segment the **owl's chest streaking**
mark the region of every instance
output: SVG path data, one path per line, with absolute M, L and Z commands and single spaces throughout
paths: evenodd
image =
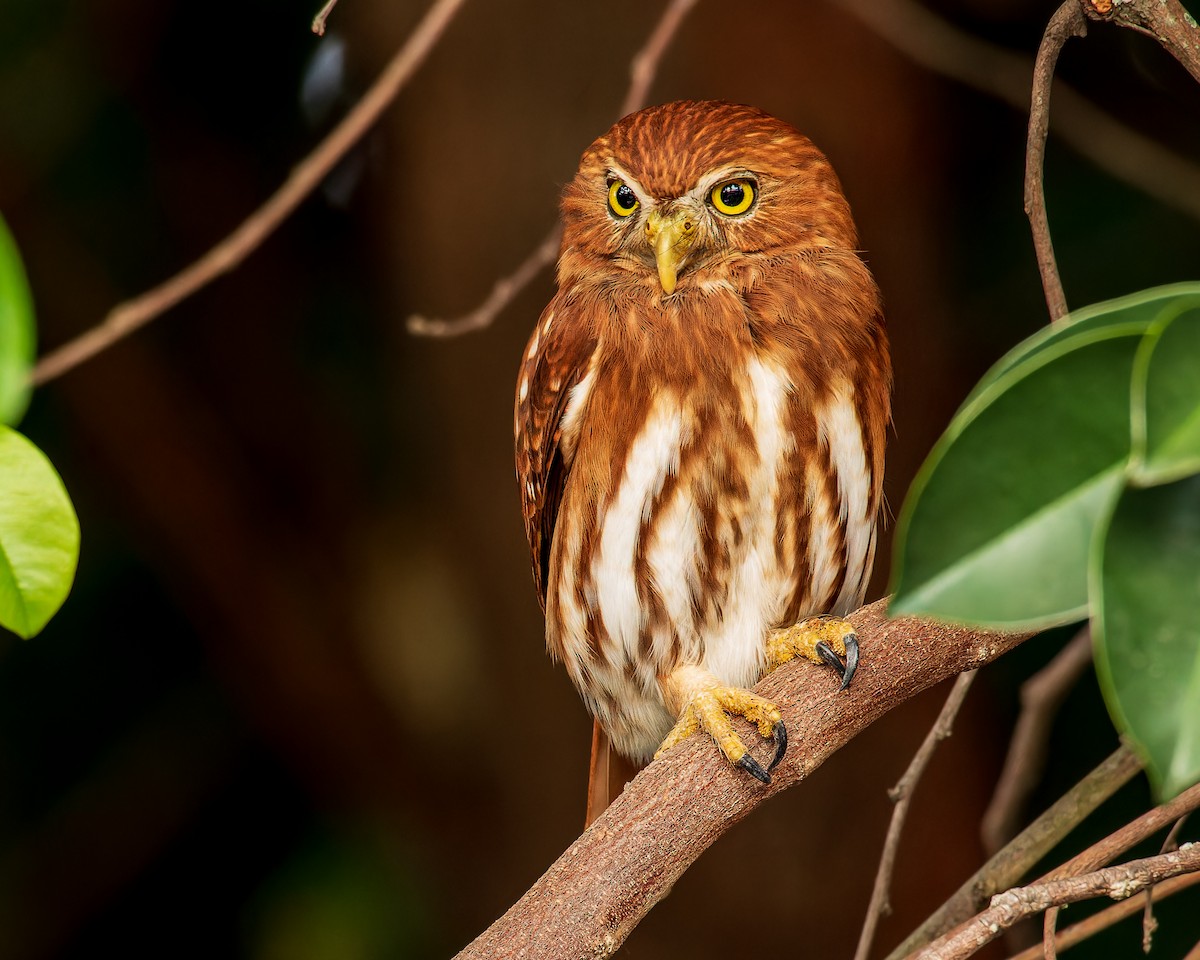
M 764 641 L 769 630 L 814 612 L 845 612 L 860 603 L 873 556 L 878 484 L 858 410 L 853 370 L 823 354 L 815 377 L 802 343 L 756 343 L 742 323 L 700 329 L 680 327 L 642 331 L 643 341 L 598 342 L 562 408 L 558 448 L 566 470 L 550 552 L 546 586 L 547 638 L 621 753 L 636 757 L 649 755 L 672 724 L 657 682 L 679 664 L 696 664 L 730 685 L 751 686 L 764 669 Z

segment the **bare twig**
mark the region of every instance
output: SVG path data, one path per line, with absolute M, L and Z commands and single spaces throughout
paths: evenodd
M 974 670 L 958 677 L 935 723 L 926 736 L 902 777 L 889 794 L 895 805 L 889 826 L 871 898 L 853 960 L 868 960 L 879 919 L 890 912 L 889 893 L 900 839 L 914 790 L 929 763 L 938 744 L 951 735 L 953 723 L 976 675 Z
M 1200 843 L 1183 845 L 1178 851 L 1138 860 L 1073 877 L 1043 881 L 1021 888 L 1016 888 L 994 897 L 990 907 L 962 926 L 916 955 L 916 960 L 964 960 L 1019 921 L 1043 911 L 1066 904 L 1103 897 L 1119 900 L 1127 898 L 1148 886 L 1179 875 L 1200 871 Z
M 1131 847 L 1200 807 L 1200 784 L 1196 784 L 1170 801 L 1155 808 L 1082 852 L 1046 875 L 1041 880 L 1052 880 L 1075 876 L 1085 871 L 1095 869 L 1108 863 Z M 1058 906 L 1051 906 L 1047 913 L 1047 924 L 1056 923 Z
M 1045 765 L 1050 730 L 1063 701 L 1091 661 L 1090 629 L 1083 627 L 1049 664 L 1022 685 L 1020 691 L 1021 711 L 1010 742 L 1003 769 L 992 798 L 982 820 L 981 832 L 985 850 L 991 855 L 1003 847 L 1017 832 L 1021 812 L 1032 790 L 1039 780 Z
M 886 621 L 883 600 L 850 615 L 865 652 L 852 688 L 838 693 L 800 664 L 779 669 L 764 679 L 755 689 L 781 706 L 786 724 L 804 732 L 774 771 L 771 784 L 764 788 L 719 759 L 707 738 L 692 738 L 643 770 L 607 810 L 505 915 L 458 956 L 463 960 L 511 954 L 514 943 L 525 960 L 609 957 L 703 850 L 765 799 L 803 779 L 862 730 L 893 707 L 942 680 L 987 663 L 1018 644 L 1023 637 L 907 619 Z
M 1103 930 L 1137 913 L 1139 909 L 1137 900 L 1132 897 L 1106 908 L 1059 932 L 1055 939 L 1055 948 L 1062 952 Z M 1200 882 L 1200 872 L 1193 872 L 1175 877 L 1148 888 L 1147 892 L 1153 889 L 1157 903 L 1177 893 Z M 1039 960 L 1043 955 L 1043 945 L 1039 943 L 1013 956 L 1008 960 Z
M 948 900 L 889 955 L 888 960 L 900 960 L 973 915 L 989 897 L 1014 885 L 1044 856 L 1092 812 L 1141 770 L 1141 762 L 1128 748 L 1121 747 L 1054 804 L 1002 850 L 995 855 Z
M 328 0 L 314 18 L 311 26 L 312 32 L 320 36 L 324 35 L 326 27 L 326 21 L 339 0 Z
M 1079 8 L 1078 0 L 1065 0 L 1052 17 L 1045 31 L 1035 62 L 1027 144 L 1024 198 L 1025 211 L 1030 221 L 1037 260 L 1051 321 L 1058 321 L 1067 314 L 1066 298 L 1056 264 L 1046 211 L 1043 182 L 1043 168 L 1048 127 L 1050 90 L 1055 66 L 1062 47 L 1069 38 L 1086 35 L 1086 21 Z
M 1155 901 L 1156 887 L 1149 887 L 1146 892 L 1142 924 L 1143 933 L 1142 942 L 1143 952 L 1148 954 L 1151 950 L 1153 934 L 1157 929 L 1158 924 L 1153 915 L 1153 905 Z M 1176 822 L 1166 836 L 1160 849 L 1161 854 L 1177 849 L 1179 834 L 1189 818 L 1185 815 Z
M 1042 954 L 1044 960 L 1057 960 L 1056 939 L 1057 932 L 1056 928 L 1058 909 L 1046 910 L 1043 919 Z
M 496 282 L 488 296 L 480 305 L 465 314 L 450 319 L 432 319 L 416 314 L 407 317 L 406 326 L 411 334 L 446 338 L 489 327 L 519 293 L 556 259 L 562 229 L 557 223 L 545 238 L 512 273 Z M 620 109 L 622 117 L 645 105 L 660 63 L 681 24 L 698 0 L 671 0 L 643 46 L 633 58 L 630 65 L 630 83 Z
M 829 0 L 836 6 L 846 11 L 920 65 L 1001 100 L 1022 112 L 1029 108 L 1032 60 L 960 29 L 915 0 Z M 1055 109 L 1050 121 L 1050 132 L 1106 173 L 1127 183 L 1168 206 L 1200 220 L 1200 166 L 1118 120 L 1058 78 L 1054 82 Z
M 646 42 L 632 60 L 630 67 L 630 83 L 620 109 L 620 116 L 624 116 L 639 109 L 647 103 L 650 89 L 656 76 L 662 58 L 668 49 L 683 21 L 699 0 L 671 0 Z
M 221 275 L 239 265 L 311 193 L 380 116 L 432 50 L 465 0 L 436 0 L 369 91 L 326 138 L 297 166 L 282 187 L 224 240 L 178 274 L 144 294 L 113 307 L 102 323 L 41 358 L 30 377 L 35 385 L 43 384 L 65 373 L 152 320 Z
M 513 273 L 496 281 L 491 292 L 483 302 L 470 312 L 451 319 L 433 319 L 415 314 L 409 316 L 406 322 L 410 334 L 434 337 L 447 337 L 460 335 L 489 326 L 517 295 L 557 258 L 562 231 L 560 225 L 556 224 L 542 241 Z
M 1200 28 L 1178 0 L 1078 0 L 1083 13 L 1093 20 L 1111 22 L 1150 36 L 1179 61 L 1195 80 L 1200 84 Z

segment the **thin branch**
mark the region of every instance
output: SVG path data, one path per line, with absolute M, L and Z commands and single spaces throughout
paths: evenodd
M 1010 743 L 1002 772 L 991 800 L 982 820 L 981 831 L 984 847 L 990 855 L 996 853 L 1017 833 L 1020 816 L 1030 794 L 1040 779 L 1045 766 L 1050 730 L 1063 702 L 1091 661 L 1090 630 L 1084 626 L 1047 666 L 1026 681 L 1020 688 L 1021 709 Z
M 548 266 L 557 258 L 562 228 L 556 224 L 539 245 L 512 273 L 498 280 L 486 299 L 477 307 L 465 314 L 447 319 L 432 319 L 416 314 L 407 317 L 406 326 L 410 334 L 434 337 L 451 337 L 489 327 L 504 309 Z M 681 24 L 699 0 L 671 0 L 643 46 L 631 60 L 629 85 L 621 106 L 619 118 L 633 112 L 645 105 L 660 64 Z
M 324 35 L 326 27 L 326 21 L 339 0 L 328 0 L 314 18 L 311 26 L 312 32 L 320 36 Z
M 1046 910 L 1043 920 L 1042 955 L 1045 960 L 1057 960 L 1056 940 L 1057 932 L 1056 928 L 1058 909 Z
M 789 728 L 802 732 L 773 773 L 771 785 L 763 787 L 722 761 L 707 738 L 695 736 L 643 770 L 608 809 L 501 919 L 458 955 L 463 960 L 510 955 L 516 943 L 524 960 L 609 957 L 703 851 L 765 799 L 807 777 L 825 760 L 887 711 L 940 681 L 990 662 L 1029 636 L 980 631 L 910 619 L 886 620 L 883 600 L 850 614 L 865 652 L 850 690 L 838 693 L 823 674 L 798 663 L 773 672 L 754 689 L 779 705 Z
M 1157 887 L 1149 887 L 1146 892 L 1142 924 L 1143 933 L 1142 942 L 1143 952 L 1148 954 L 1151 950 L 1153 934 L 1157 929 L 1158 924 L 1153 915 L 1153 908 Z M 1164 840 L 1159 853 L 1166 853 L 1178 848 L 1178 836 L 1187 821 L 1188 817 L 1184 816 L 1174 824 Z
M 620 109 L 622 117 L 644 107 L 648 101 L 649 92 L 657 73 L 662 58 L 669 48 L 679 27 L 699 0 L 671 0 L 645 44 L 633 58 L 630 67 L 630 83 Z
M 994 97 L 1023 113 L 1029 108 L 1032 59 L 964 31 L 914 0 L 830 0 L 835 6 L 852 15 L 919 65 Z M 1200 165 L 1126 125 L 1057 77 L 1053 83 L 1055 105 L 1049 128 L 1055 136 L 1100 169 L 1160 202 L 1200 220 Z
M 212 250 L 173 277 L 144 294 L 115 306 L 102 323 L 41 358 L 30 376 L 34 385 L 41 385 L 65 373 L 125 337 L 242 262 L 304 201 L 380 116 L 430 53 L 465 0 L 436 0 L 369 91 L 326 138 L 297 166 L 284 184 L 264 204 Z
M 517 295 L 557 258 L 562 234 L 561 226 L 556 224 L 542 241 L 518 268 L 509 275 L 496 281 L 490 294 L 479 306 L 467 313 L 451 319 L 432 319 L 416 314 L 410 315 L 405 322 L 410 334 L 433 337 L 452 337 L 485 328 L 515 299 Z
M 917 751 L 904 774 L 889 794 L 895 805 L 889 826 L 868 909 L 853 960 L 867 960 L 872 946 L 879 919 L 890 912 L 890 890 L 899 843 L 914 790 L 929 763 L 938 744 L 951 735 L 954 721 L 976 676 L 976 670 L 959 675 L 936 721 Z
M 1160 45 L 1176 58 L 1195 80 L 1200 84 L 1200 29 L 1193 18 L 1178 0 L 1078 0 L 1084 14 L 1094 20 L 1113 23 L 1145 34 L 1157 40 Z
M 1106 908 L 1059 932 L 1055 939 L 1055 948 L 1062 952 L 1127 918 L 1136 914 L 1139 910 L 1138 901 L 1131 897 Z M 1200 872 L 1193 872 L 1175 877 L 1148 888 L 1146 892 L 1153 890 L 1156 902 L 1160 902 L 1183 890 L 1200 883 Z M 1043 945 L 1039 943 L 1009 958 L 1009 960 L 1039 960 L 1043 955 Z
M 1054 880 L 1075 876 L 1083 872 L 1101 867 L 1133 846 L 1200 807 L 1200 784 L 1196 784 L 1168 802 L 1155 808 L 1082 852 L 1044 876 L 1041 880 Z M 1046 924 L 1056 923 L 1058 906 L 1051 906 L 1048 911 Z M 1200 844 L 1193 845 L 1200 849 Z
M 890 954 L 887 960 L 900 960 L 973 915 L 989 897 L 1013 886 L 1040 860 L 1089 815 L 1141 770 L 1141 762 L 1127 747 L 1121 747 L 1054 804 L 1002 850 L 996 854 Z
M 994 897 L 990 907 L 946 937 L 915 955 L 915 960 L 964 960 L 1021 920 L 1063 905 L 1101 897 L 1124 900 L 1148 886 L 1176 876 L 1200 871 L 1200 843 L 1185 844 L 1179 850 L 1072 877 L 1043 881 L 1021 888 L 1016 888 Z
M 1079 8 L 1078 0 L 1065 0 L 1048 23 L 1035 61 L 1027 145 L 1024 195 L 1024 209 L 1030 221 L 1038 266 L 1052 323 L 1061 319 L 1067 314 L 1066 298 L 1056 264 L 1046 210 L 1043 181 L 1044 158 L 1049 120 L 1049 99 L 1054 70 L 1060 52 L 1067 40 L 1073 37 L 1086 35 L 1086 21 Z

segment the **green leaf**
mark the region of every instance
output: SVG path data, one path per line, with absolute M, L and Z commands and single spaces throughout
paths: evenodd
M 1075 621 L 1086 616 L 1088 556 L 1095 526 L 1121 488 L 1130 448 L 1129 385 L 1141 330 L 1127 324 L 1108 324 L 1049 345 L 997 376 L 956 416 L 918 474 L 901 511 L 894 557 L 891 611 L 1008 628 L 1036 628 Z
M 1200 283 L 1190 282 L 1157 287 L 1085 307 L 1072 312 L 1060 322 L 1046 327 L 1024 340 L 1005 355 L 984 375 L 963 404 L 964 412 L 990 386 L 999 378 L 1044 351 L 1080 336 L 1105 328 L 1122 328 L 1128 333 L 1147 332 L 1167 308 L 1178 308 L 1179 303 L 1186 300 L 1200 304 Z
M 1145 485 L 1168 482 L 1200 471 L 1200 305 L 1185 299 L 1159 319 L 1148 334 L 1139 355 L 1134 378 L 1134 440 L 1136 452 L 1134 482 Z
M 1196 601 L 1200 594 L 1200 475 L 1146 489 L 1128 488 L 1121 496 L 1093 554 L 1094 619 L 1093 630 L 1098 678 L 1115 725 L 1132 740 L 1143 757 L 1160 802 L 1200 780 L 1200 625 Z
M 0 426 L 0 625 L 27 639 L 40 631 L 65 600 L 72 583 L 78 557 L 80 536 L 78 521 L 61 479 L 43 453 L 22 435 L 7 427 Z
M 0 423 L 14 424 L 20 420 L 28 404 L 30 389 L 28 374 L 34 360 L 35 340 L 32 300 L 24 270 L 17 247 L 2 218 L 0 218 Z

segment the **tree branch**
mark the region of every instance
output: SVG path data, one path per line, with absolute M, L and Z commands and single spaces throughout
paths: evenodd
M 502 918 L 459 954 L 459 959 L 520 956 L 528 960 L 609 957 L 703 851 L 764 800 L 808 776 L 830 756 L 886 712 L 938 682 L 995 660 L 1031 634 L 1005 634 L 910 619 L 886 621 L 884 600 L 851 614 L 864 654 L 851 689 L 838 693 L 824 673 L 802 663 L 784 667 L 767 676 L 754 690 L 779 704 L 794 741 L 766 788 L 720 760 L 707 737 L 692 738 L 643 770 L 607 810 Z M 747 723 L 742 728 L 765 762 L 768 751 Z
M 1131 897 L 1106 908 L 1059 932 L 1055 939 L 1055 950 L 1064 951 L 1103 930 L 1137 913 L 1140 908 L 1137 901 Z M 1157 903 L 1175 894 L 1200 882 L 1200 872 L 1192 872 L 1175 877 L 1148 888 L 1147 892 L 1153 891 Z M 1041 942 L 1013 956 L 1008 960 L 1039 960 L 1045 955 L 1043 946 Z
M 327 19 L 339 0 L 327 0 L 312 22 L 311 28 L 313 33 L 322 36 L 325 34 Z
M 1143 930 L 1143 940 L 1142 945 L 1143 953 L 1149 954 L 1152 948 L 1152 937 L 1158 926 L 1157 922 L 1153 915 L 1154 896 L 1158 888 L 1150 887 L 1146 892 L 1142 926 Z M 1174 824 L 1163 842 L 1160 853 L 1165 853 L 1177 849 L 1178 845 L 1177 841 L 1179 834 L 1189 818 L 1185 815 Z
M 1049 99 L 1054 70 L 1060 51 L 1069 38 L 1086 35 L 1086 21 L 1078 6 L 1078 0 L 1065 0 L 1048 23 L 1035 61 L 1027 145 L 1024 196 L 1024 209 L 1030 221 L 1038 266 L 1052 323 L 1061 319 L 1067 314 L 1066 298 L 1056 264 L 1046 211 L 1043 182 L 1043 171 L 1047 132 L 1049 125 Z
M 1029 108 L 1032 59 L 960 29 L 915 0 L 829 0 L 832 4 L 850 14 L 919 65 L 996 98 L 1023 112 Z M 1106 173 L 1133 186 L 1162 203 L 1200 220 L 1200 166 L 1118 120 L 1059 78 L 1054 83 L 1055 110 L 1049 126 L 1055 136 Z
M 992 798 L 982 820 L 981 831 L 984 846 L 989 855 L 996 853 L 1016 834 L 1021 811 L 1030 793 L 1040 778 L 1045 765 L 1050 730 L 1064 699 L 1077 682 L 1092 659 L 1090 629 L 1084 626 L 1047 666 L 1022 684 L 1020 691 L 1021 710 L 1010 742 L 1003 769 Z
M 43 357 L 34 368 L 30 381 L 39 386 L 62 375 L 141 327 L 246 259 L 311 193 L 380 116 L 430 53 L 465 0 L 436 0 L 426 14 L 368 92 L 324 140 L 293 171 L 284 184 L 265 203 L 213 249 L 173 277 L 144 294 L 115 306 L 100 324 Z
M 946 937 L 915 955 L 914 960 L 964 960 L 1021 920 L 1062 905 L 1105 896 L 1115 900 L 1123 900 L 1152 884 L 1180 875 L 1200 871 L 1200 843 L 1185 844 L 1178 851 L 1147 858 L 1073 877 L 1043 881 L 1023 888 L 1016 888 L 994 897 L 990 907 Z
M 1127 747 L 1121 747 L 1054 804 L 961 886 L 959 890 L 888 956 L 887 960 L 900 960 L 973 915 L 988 898 L 1011 887 L 1091 813 L 1141 770 L 1141 762 Z
M 925 738 L 904 774 L 889 794 L 895 805 L 889 826 L 868 909 L 853 960 L 868 960 L 879 919 L 890 911 L 889 892 L 894 871 L 895 860 L 912 795 L 938 744 L 951 735 L 953 723 L 978 672 L 970 671 L 959 675 L 935 723 Z
M 1112 23 L 1150 35 L 1183 66 L 1196 81 L 1200 84 L 1200 28 L 1178 0 L 1083 0 L 1077 0 L 1083 13 L 1092 20 Z
M 562 226 L 556 224 L 542 241 L 511 274 L 497 280 L 487 298 L 477 307 L 465 314 L 449 319 L 431 319 L 417 314 L 409 315 L 406 324 L 409 334 L 436 337 L 450 337 L 489 327 L 518 294 L 557 258 Z M 647 104 L 649 92 L 661 61 L 681 24 L 698 0 L 671 0 L 643 46 L 633 58 L 630 65 L 630 83 L 620 109 L 619 118 L 631 113 Z
M 1192 812 L 1200 807 L 1200 784 L 1196 784 L 1166 803 L 1155 808 L 1082 852 L 1046 875 L 1041 880 L 1053 880 L 1074 876 L 1085 871 L 1101 867 L 1136 844 Z M 1053 930 L 1059 908 L 1052 904 L 1047 911 L 1045 925 L 1048 930 Z

